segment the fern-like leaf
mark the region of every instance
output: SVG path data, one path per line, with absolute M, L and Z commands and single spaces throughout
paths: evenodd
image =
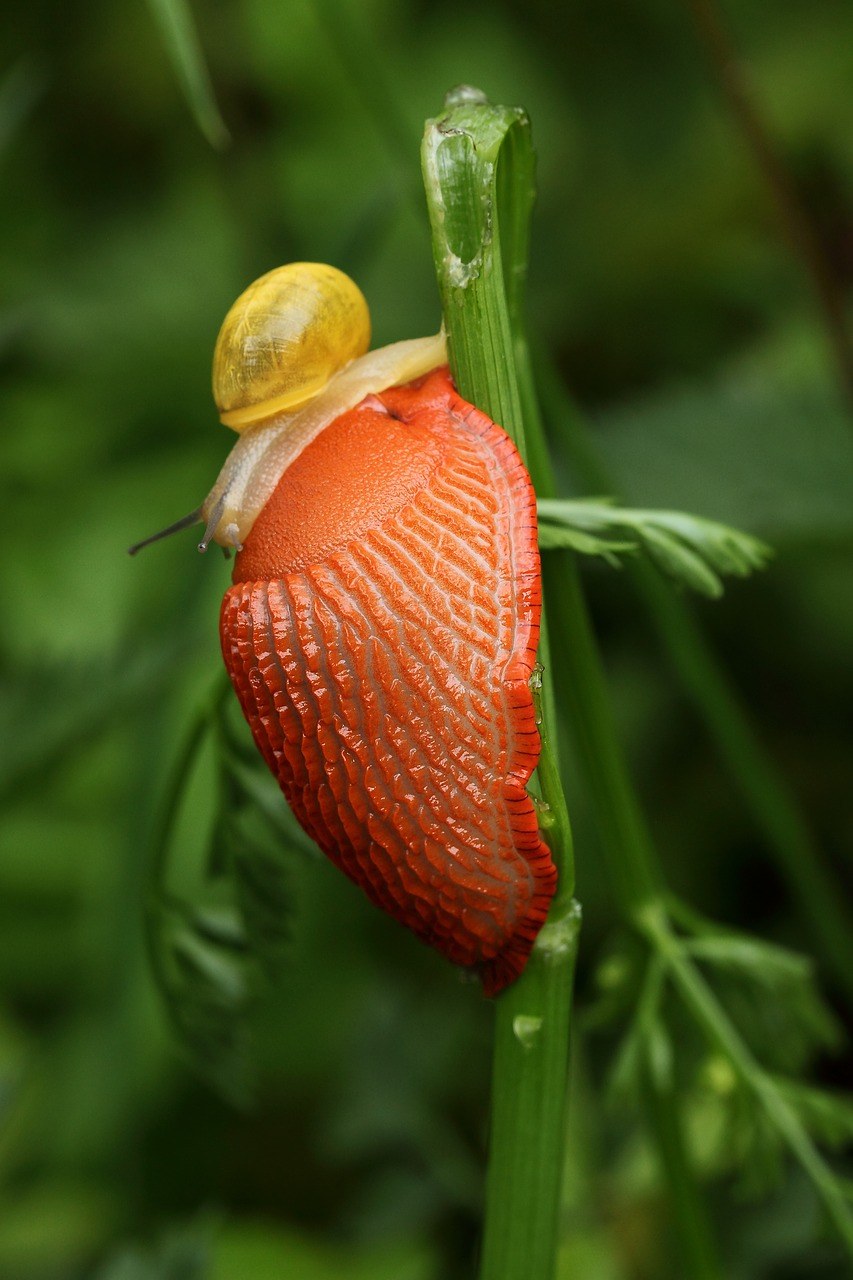
M 722 595 L 722 575 L 745 576 L 765 565 L 771 554 L 770 549 L 756 538 L 722 524 L 685 513 L 622 508 L 605 498 L 576 500 L 540 500 L 538 507 L 540 544 L 541 548 L 566 547 L 581 553 L 602 556 L 613 564 L 618 555 L 642 549 L 669 576 L 701 594 L 714 598 Z
M 307 841 L 278 793 L 271 794 L 248 759 L 226 713 L 227 688 L 221 685 L 196 721 L 167 792 L 170 798 L 154 862 L 155 873 L 148 916 L 148 939 L 153 969 L 184 1055 L 196 1072 L 231 1102 L 245 1107 L 252 1099 L 254 1079 L 251 1028 L 257 1007 L 272 983 L 282 979 L 289 957 L 293 913 L 290 859 Z M 189 869 L 186 854 L 174 837 L 178 818 L 201 753 L 212 737 L 216 746 L 216 786 L 210 787 L 210 837 Z M 180 897 L 169 889 L 172 879 L 182 884 Z

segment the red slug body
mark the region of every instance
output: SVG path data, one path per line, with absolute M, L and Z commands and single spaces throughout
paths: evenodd
M 246 540 L 220 613 L 224 659 L 256 741 L 300 823 L 328 856 L 378 904 L 457 964 L 477 968 L 487 995 L 495 994 L 522 971 L 555 891 L 556 873 L 526 787 L 541 750 L 530 686 L 538 637 L 541 596 L 534 492 L 520 457 L 504 431 L 457 395 L 446 369 L 368 398 L 330 424 L 286 470 Z

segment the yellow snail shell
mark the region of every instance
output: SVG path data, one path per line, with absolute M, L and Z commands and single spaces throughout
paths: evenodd
M 274 269 L 253 282 L 232 305 L 220 329 L 213 358 L 213 396 L 223 422 L 238 431 L 278 413 L 295 409 L 315 397 L 334 373 L 368 350 L 370 341 L 370 318 L 366 300 L 354 282 L 339 269 L 325 264 L 297 262 Z

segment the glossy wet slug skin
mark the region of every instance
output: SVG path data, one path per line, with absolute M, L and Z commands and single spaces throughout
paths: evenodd
M 299 333 L 291 344 L 281 340 L 288 317 L 259 321 L 257 286 L 234 305 L 218 345 L 215 384 L 238 388 L 224 414 L 241 414 L 243 461 L 228 462 L 204 509 L 209 536 L 240 546 L 220 614 L 224 660 L 255 740 L 300 823 L 326 854 L 375 902 L 455 963 L 478 971 L 487 995 L 494 995 L 521 972 L 547 912 L 557 876 L 526 787 L 541 749 L 530 686 L 538 637 L 541 596 L 534 493 L 518 453 L 504 431 L 457 394 L 443 360 L 441 336 L 362 355 L 370 338 L 366 304 L 346 276 L 318 264 L 293 264 L 263 278 L 279 309 L 288 307 L 288 287 L 297 282 Z M 252 378 L 229 366 L 249 356 L 258 369 L 259 418 L 252 419 Z M 280 378 L 273 369 L 276 359 L 297 364 L 304 359 L 306 397 L 289 367 Z M 277 350 L 259 352 L 259 334 L 271 329 Z M 261 476 L 262 502 L 253 493 L 252 474 Z M 305 296 L 316 285 L 316 315 Z M 256 313 L 240 316 L 246 299 Z M 311 356 L 316 335 L 323 350 Z

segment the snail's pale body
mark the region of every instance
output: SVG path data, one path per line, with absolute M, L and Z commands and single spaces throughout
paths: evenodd
M 225 663 L 256 741 L 300 822 L 330 858 L 378 904 L 456 963 L 478 970 L 489 995 L 521 973 L 554 893 L 557 875 L 526 788 L 541 748 L 531 692 L 541 601 L 535 496 L 521 458 L 502 429 L 457 395 L 446 369 L 443 334 L 370 352 L 366 304 L 351 280 L 320 264 L 293 264 L 263 278 L 232 307 L 217 345 L 214 375 L 222 417 L 243 431 L 203 508 L 208 537 L 238 548 L 232 585 L 223 601 L 220 630 Z

